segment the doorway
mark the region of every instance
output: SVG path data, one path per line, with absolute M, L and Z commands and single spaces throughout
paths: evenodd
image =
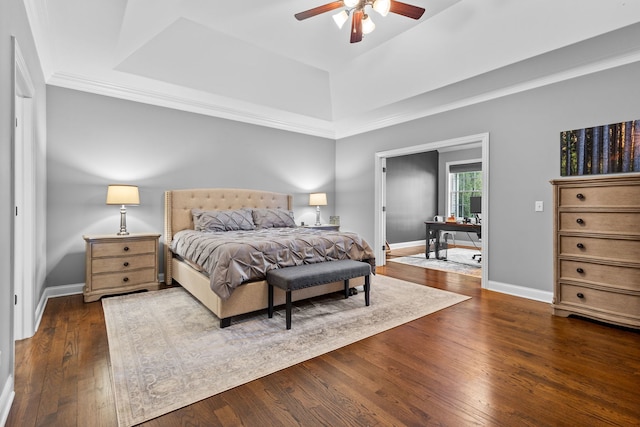
M 385 250 L 386 246 L 386 217 L 385 213 L 386 195 L 386 182 L 384 170 L 387 158 L 431 151 L 444 148 L 471 147 L 480 143 L 482 154 L 482 208 L 483 226 L 482 235 L 483 240 L 482 247 L 483 254 L 481 262 L 482 268 L 482 279 L 481 286 L 485 288 L 488 281 L 489 239 L 489 196 L 488 192 L 489 186 L 489 133 L 473 135 L 428 143 L 415 146 L 385 151 L 376 153 L 375 160 L 375 204 L 376 208 L 375 215 L 375 235 L 374 239 L 376 259 L 376 263 L 381 266 L 386 264 Z

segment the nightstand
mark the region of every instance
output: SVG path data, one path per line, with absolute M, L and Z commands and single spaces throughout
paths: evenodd
M 86 242 L 86 273 L 84 292 L 84 302 L 96 301 L 105 295 L 119 294 L 139 290 L 155 290 L 159 288 L 158 277 L 158 248 L 160 234 L 147 233 L 122 236 L 114 235 L 88 235 L 82 236 Z
M 339 225 L 331 224 L 323 224 L 319 225 L 305 225 L 301 227 L 319 230 L 324 230 L 339 231 L 340 226 Z

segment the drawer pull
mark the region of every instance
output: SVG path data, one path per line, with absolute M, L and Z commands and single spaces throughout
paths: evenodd
M 579 243 L 575 246 L 577 246 L 577 248 L 582 249 L 586 248 L 585 247 L 583 243 Z
M 125 262 L 123 263 L 124 267 L 128 267 L 129 266 L 129 262 Z
M 123 279 L 123 283 L 124 281 L 125 283 L 129 281 L 129 278 L 128 277 L 124 277 Z
M 576 296 L 581 299 L 584 298 L 584 294 L 579 292 Z
M 579 193 L 575 196 L 580 200 L 584 200 L 585 198 L 585 196 L 581 193 Z
M 582 225 L 583 223 L 584 225 L 584 220 L 582 218 L 578 218 L 576 221 L 577 223 Z
M 582 268 L 578 268 L 576 269 L 577 273 L 581 274 L 585 272 L 584 271 Z
M 129 251 L 130 248 L 127 246 L 125 246 L 124 249 L 125 252 Z

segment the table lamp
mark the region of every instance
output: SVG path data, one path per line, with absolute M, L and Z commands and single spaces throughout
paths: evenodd
M 116 235 L 127 235 L 129 234 L 126 228 L 126 209 L 125 205 L 140 205 L 138 187 L 133 185 L 108 185 L 106 204 L 109 205 L 121 205 L 120 214 L 121 212 L 120 225 L 120 230 Z
M 321 225 L 320 220 L 320 206 L 324 206 L 327 205 L 327 200 L 326 193 L 311 193 L 309 199 L 309 206 L 316 206 L 316 221 L 315 225 L 317 226 Z

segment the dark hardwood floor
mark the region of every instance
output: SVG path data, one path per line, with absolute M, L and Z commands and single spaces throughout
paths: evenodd
M 640 333 L 574 318 L 552 317 L 549 305 L 481 289 L 478 278 L 390 263 L 377 273 L 471 296 L 470 300 L 220 394 L 148 422 L 144 426 L 390 426 L 636 426 L 640 425 Z M 16 343 L 15 399 L 6 426 L 117 426 L 109 370 L 108 346 L 101 302 L 84 304 L 80 295 L 50 299 L 36 336 Z

